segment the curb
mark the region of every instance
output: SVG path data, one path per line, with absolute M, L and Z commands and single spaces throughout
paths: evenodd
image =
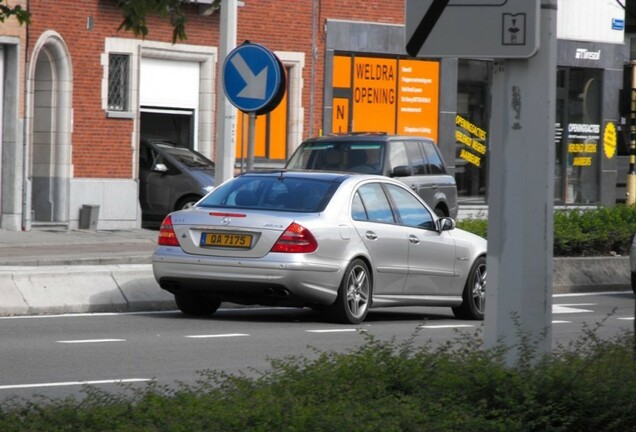
M 76 265 L 72 266 L 8 267 L 0 269 L 0 316 L 42 314 L 83 313 L 88 312 L 116 312 L 176 309 L 173 296 L 160 288 L 154 278 L 151 265 L 147 264 L 135 265 L 100 265 L 96 266 Z
M 175 310 L 176 306 L 172 295 L 160 288 L 154 277 L 151 264 L 120 264 L 113 265 L 23 266 L 0 266 L 0 316 L 76 313 Z M 553 294 L 582 292 L 631 290 L 629 257 L 602 257 L 560 258 L 553 259 Z

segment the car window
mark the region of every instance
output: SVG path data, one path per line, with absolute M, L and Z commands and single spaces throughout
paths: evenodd
M 298 169 L 351 172 L 381 174 L 381 162 L 383 158 L 384 146 L 382 142 L 372 142 L 361 140 L 362 141 L 331 142 L 325 141 L 304 143 L 292 156 L 285 169 Z
M 401 167 L 410 167 L 410 164 L 406 149 L 404 142 L 400 141 L 394 141 L 390 143 L 389 158 L 389 172 L 393 172 L 396 168 Z
M 393 185 L 386 185 L 388 193 L 395 204 L 396 209 L 400 219 L 400 223 L 404 225 L 432 230 L 436 228 L 431 214 L 428 210 L 422 203 L 406 190 L 400 187 Z
M 234 181 L 221 185 L 199 203 L 199 207 L 251 208 L 263 210 L 309 212 L 322 212 L 337 188 L 337 184 L 324 180 L 289 177 L 248 175 L 236 178 Z
M 152 156 L 150 155 L 150 151 L 149 147 L 145 145 L 141 145 L 139 151 L 139 166 L 143 169 L 149 170 L 151 168 Z
M 366 219 L 373 222 L 394 223 L 396 222 L 387 198 L 380 184 L 378 183 L 372 183 L 361 186 L 356 193 L 362 203 L 365 211 Z M 356 211 L 355 215 L 352 212 L 352 217 L 357 220 L 366 220 L 364 219 L 356 219 L 357 217 L 361 217 L 361 212 L 354 199 L 354 208 Z
M 214 163 L 195 151 L 185 147 L 181 147 L 160 143 L 155 144 L 169 155 L 185 165 L 192 168 L 214 168 Z
M 418 141 L 406 141 L 405 144 L 407 155 L 413 168 L 413 175 L 423 175 L 427 174 L 427 164 L 426 159 L 421 149 Z
M 355 193 L 352 204 L 352 209 L 351 213 L 354 220 L 368 220 L 367 214 L 361 198 L 359 192 Z
M 422 143 L 426 156 L 430 173 L 435 174 L 446 174 L 445 166 L 439 153 L 437 146 L 433 143 L 429 141 L 422 142 Z

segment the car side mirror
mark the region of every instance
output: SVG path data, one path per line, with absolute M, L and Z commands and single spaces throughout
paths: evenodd
M 443 217 L 439 219 L 438 218 L 437 224 L 438 222 L 438 228 L 439 232 L 451 230 L 455 228 L 456 226 L 456 221 L 453 219 L 449 217 Z
M 158 163 L 153 166 L 152 171 L 155 172 L 163 174 L 168 172 L 168 169 L 166 165 L 162 163 Z
M 397 166 L 392 170 L 391 175 L 393 177 L 402 177 L 411 176 L 413 175 L 413 171 L 411 166 Z

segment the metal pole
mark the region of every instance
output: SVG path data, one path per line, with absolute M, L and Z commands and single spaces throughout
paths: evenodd
M 632 62 L 632 81 L 630 115 L 630 140 L 629 163 L 629 169 L 626 181 L 626 204 L 631 205 L 636 204 L 636 62 Z
M 542 0 L 540 15 L 540 48 L 534 56 L 528 59 L 507 59 L 494 63 L 492 92 L 491 143 L 489 170 L 488 231 L 488 285 L 486 293 L 485 329 L 484 338 L 485 346 L 494 347 L 502 344 L 510 348 L 506 361 L 514 365 L 523 354 L 523 337 L 535 348 L 538 356 L 551 350 L 554 171 L 555 164 L 556 32 L 557 0 Z
M 234 176 L 235 150 L 235 139 L 236 109 L 225 96 L 223 84 L 223 65 L 226 55 L 236 47 L 237 27 L 237 0 L 223 0 L 221 4 L 219 57 L 218 62 L 217 101 L 216 99 L 217 111 L 216 120 L 217 130 L 215 148 L 215 184 L 217 185 Z
M 247 161 L 247 165 L 246 167 L 248 172 L 253 170 L 254 159 L 255 145 L 255 128 L 256 116 L 255 112 L 249 112 L 248 131 L 248 142 Z

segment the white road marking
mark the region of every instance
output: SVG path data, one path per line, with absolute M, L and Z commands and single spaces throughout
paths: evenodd
M 571 293 L 553 294 L 554 299 L 555 298 L 564 297 L 583 297 L 588 296 L 607 295 L 624 294 L 630 292 L 627 290 L 623 291 L 614 291 L 600 292 L 578 293 Z
M 554 320 L 553 319 L 552 324 L 568 324 L 572 322 L 570 321 L 558 320 Z
M 625 320 L 632 321 L 636 318 L 632 317 L 622 317 L 617 319 L 621 320 Z
M 557 306 L 572 307 L 591 306 L 595 306 L 598 304 L 594 303 L 562 303 L 564 304 L 560 304 Z
M 314 330 L 306 330 L 306 332 L 311 333 L 332 333 L 351 332 L 356 332 L 359 330 L 357 329 L 316 329 Z
M 421 325 L 417 327 L 420 328 L 439 329 L 456 328 L 470 328 L 475 327 L 474 325 L 464 324 L 457 324 L 453 325 Z
M 147 382 L 152 381 L 152 379 L 144 378 L 132 378 L 128 379 L 97 380 L 79 381 L 60 382 L 44 383 L 25 384 L 9 385 L 0 385 L 0 390 L 15 389 L 39 388 L 46 387 L 54 387 L 69 386 L 88 385 L 132 383 L 141 382 Z
M 124 342 L 127 340 L 125 339 L 89 339 L 85 340 L 64 340 L 56 341 L 57 343 L 70 344 L 96 343 L 115 342 Z
M 558 305 L 553 305 L 552 309 L 552 313 L 555 314 L 559 314 L 580 313 L 589 313 L 593 312 L 592 310 L 584 309 L 577 308 L 573 307 Z
M 217 338 L 236 337 L 240 337 L 251 336 L 248 334 L 237 333 L 234 333 L 230 334 L 220 334 L 200 335 L 190 335 L 184 336 L 187 338 Z

